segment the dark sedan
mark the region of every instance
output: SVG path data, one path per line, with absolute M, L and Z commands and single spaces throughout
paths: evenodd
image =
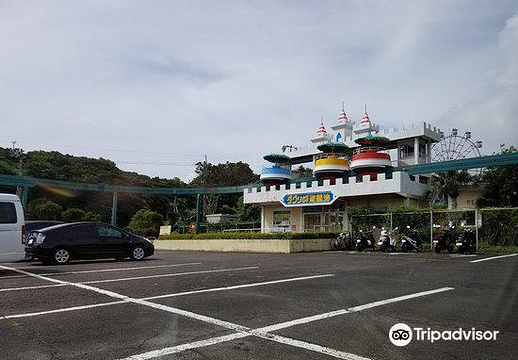
M 22 241 L 23 244 L 27 244 L 26 243 L 31 232 L 42 229 L 48 227 L 60 224 L 64 224 L 63 223 L 62 221 L 44 220 L 36 220 L 32 221 L 25 221 L 26 237 Z
M 154 246 L 148 239 L 129 233 L 123 230 L 107 224 L 92 222 L 80 222 L 56 225 L 32 232 L 27 241 L 25 251 L 27 257 L 36 258 L 44 263 L 53 262 L 60 264 L 65 264 L 72 260 L 81 259 L 89 259 L 112 258 L 119 260 L 129 257 L 138 261 L 154 254 Z

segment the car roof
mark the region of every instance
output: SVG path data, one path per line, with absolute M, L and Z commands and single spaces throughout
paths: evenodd
M 37 230 L 43 232 L 44 232 L 71 227 L 75 225 L 94 224 L 96 224 L 96 222 L 75 222 L 71 223 L 62 223 L 44 228 L 45 229 Z
M 20 202 L 19 196 L 11 194 L 0 193 L 0 201 L 7 201 Z
M 33 231 L 60 224 L 64 224 L 63 223 L 62 221 L 46 220 L 33 220 L 31 221 L 27 221 L 25 222 L 26 230 L 31 231 Z
M 77 225 L 82 225 L 93 224 L 91 225 L 100 224 L 112 226 L 110 224 L 102 223 L 103 222 L 85 221 L 80 221 L 82 222 L 64 223 L 63 223 L 44 228 L 45 229 L 38 230 L 36 231 L 44 232 L 51 231 L 59 229 L 64 229 Z
M 28 224 L 33 224 L 50 223 L 61 224 L 65 223 L 63 221 L 53 220 L 30 220 L 25 222 L 26 226 Z

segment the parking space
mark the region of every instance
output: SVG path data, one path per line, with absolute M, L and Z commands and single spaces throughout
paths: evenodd
M 399 256 L 376 253 L 240 254 L 159 251 L 155 256 L 142 262 L 92 261 L 76 262 L 66 266 L 43 266 L 37 263 L 0 264 L 0 325 L 2 358 L 17 359 L 249 359 L 313 359 L 336 358 L 355 359 L 416 358 L 431 359 L 451 357 L 490 358 L 497 354 L 499 358 L 512 358 L 518 334 L 517 287 L 518 257 L 491 258 L 487 256 L 463 257 L 428 253 Z M 499 330 L 501 335 L 496 341 L 442 341 L 436 342 L 414 341 L 404 347 L 396 347 L 389 341 L 388 330 L 396 323 L 404 323 L 410 326 L 446 330 L 468 329 Z

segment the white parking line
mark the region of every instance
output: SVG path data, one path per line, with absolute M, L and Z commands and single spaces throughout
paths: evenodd
M 204 270 L 188 272 L 177 273 L 165 274 L 153 275 L 134 277 L 114 279 L 101 280 L 82 282 L 78 284 L 91 284 L 106 283 L 124 281 L 137 280 L 155 278 L 172 277 L 177 276 L 197 274 L 214 273 L 224 272 L 237 271 L 254 270 L 259 268 L 257 267 L 244 267 L 240 268 L 219 269 L 211 270 Z
M 81 310 L 94 308 L 127 303 L 130 301 L 128 300 L 122 300 L 118 301 L 115 301 L 97 304 L 86 305 L 66 308 L 37 312 L 21 314 L 8 315 L 0 317 L 0 320 L 12 319 L 17 318 L 33 317 L 35 316 L 51 314 Z
M 53 285 L 49 285 L 29 286 L 25 287 L 9 288 L 4 288 L 0 289 L 0 292 L 14 291 L 27 290 L 41 289 L 45 288 L 60 287 L 67 286 L 64 284 L 54 284 Z
M 143 298 L 143 300 L 150 300 L 181 296 L 202 293 L 209 292 L 213 292 L 226 291 L 245 288 L 261 286 L 283 283 L 297 281 L 307 280 L 326 277 L 334 277 L 334 274 L 325 274 L 323 275 L 319 275 L 303 277 L 284 279 L 268 281 L 257 283 L 237 285 L 225 287 L 214 288 L 183 292 L 179 293 L 161 295 Z
M 326 277 L 333 277 L 333 274 L 325 274 L 321 275 L 309 276 L 304 277 L 283 279 L 262 282 L 223 287 L 214 288 L 167 294 L 143 298 L 139 300 L 149 300 L 182 296 L 201 293 L 226 291 L 245 288 L 263 286 L 282 283 L 307 280 Z M 35 316 L 80 310 L 126 303 L 130 301 L 123 300 L 125 301 L 117 301 L 102 303 L 80 306 L 71 307 L 52 310 L 39 312 L 18 314 L 2 316 L 1 315 L 0 320 L 15 318 L 31 317 Z M 64 285 L 58 284 L 52 286 L 66 286 Z
M 173 273 L 156 275 L 142 276 L 138 277 L 122 278 L 102 280 L 75 283 L 69 283 L 71 284 L 88 284 L 105 283 L 123 281 L 137 280 L 153 278 L 173 277 L 178 276 L 209 273 L 214 273 L 236 271 L 240 271 L 258 269 L 258 267 L 245 267 L 243 268 L 215 269 L 211 270 L 204 270 L 188 272 Z M 70 284 L 64 280 L 63 282 L 57 284 L 49 285 L 32 286 L 13 288 L 6 288 L 0 289 L 0 292 L 28 290 L 48 288 L 59 287 L 65 286 Z M 48 279 L 52 279 L 42 276 L 44 275 L 37 275 L 41 278 Z M 25 272 L 26 271 L 17 269 L 12 271 Z M 0 266 L 0 268 L 7 268 L 6 266 Z
M 446 287 L 437 289 L 374 302 L 350 308 L 302 318 L 280 323 L 249 331 L 249 333 L 237 333 L 233 334 L 170 347 L 135 355 L 120 360 L 144 360 L 151 359 L 184 351 L 216 344 L 250 336 L 254 336 L 288 345 L 297 347 L 331 356 L 336 358 L 354 360 L 368 360 L 367 358 L 314 344 L 273 334 L 271 332 L 310 322 L 317 321 L 340 315 L 361 311 L 375 307 L 406 300 L 451 290 L 455 288 Z
M 510 257 L 512 257 L 518 255 L 518 254 L 514 253 L 515 254 L 504 255 L 491 257 L 480 259 L 469 261 L 472 263 L 474 263 L 486 261 L 503 258 Z
M 15 271 L 19 273 L 55 283 L 73 286 L 105 295 L 121 300 L 123 300 L 157 309 L 162 310 L 182 316 L 194 319 L 233 330 L 239 333 L 256 336 L 267 340 L 274 341 L 284 344 L 298 347 L 343 359 L 358 360 L 366 360 L 366 358 L 317 345 L 264 332 L 259 329 L 253 331 L 249 328 L 241 325 L 176 308 L 164 305 L 154 303 L 144 300 L 136 299 L 110 291 L 83 284 L 74 283 L 46 277 L 21 270 L 0 266 L 2 268 Z M 356 307 L 359 311 L 386 304 L 401 301 L 442 291 L 454 290 L 451 288 L 442 288 L 433 290 L 375 302 Z M 209 339 L 204 342 L 208 343 Z
M 88 273 L 111 272 L 127 271 L 136 270 L 140 270 L 161 268 L 176 267 L 182 266 L 201 265 L 201 263 L 185 263 L 181 264 L 160 265 L 152 266 L 133 267 L 117 268 L 100 269 L 90 270 L 73 271 L 63 272 L 57 272 L 43 273 L 39 275 L 46 276 L 56 276 L 60 275 L 81 274 Z M 4 279 L 19 278 L 30 277 L 27 275 L 14 275 L 8 276 L 0 277 L 0 279 Z M 29 268 L 20 268 L 23 270 L 32 270 Z
M 357 312 L 393 303 L 412 299 L 446 291 L 455 290 L 451 287 L 445 287 L 436 289 L 402 296 L 383 300 L 357 306 L 351 308 L 343 309 L 293 320 L 269 326 L 261 330 L 269 333 L 270 332 L 294 326 L 308 323 L 346 314 Z

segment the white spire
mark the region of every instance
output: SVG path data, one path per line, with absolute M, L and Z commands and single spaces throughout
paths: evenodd
M 342 102 L 342 108 L 339 115 L 338 119 L 338 123 L 340 124 L 349 122 L 345 111 L 345 102 Z
M 367 112 L 367 106 L 365 102 L 364 105 L 364 114 L 361 123 L 361 125 L 368 125 L 370 124 L 370 120 L 369 116 Z
M 317 132 L 317 136 L 321 137 L 327 135 L 327 132 L 323 123 L 323 115 Z

